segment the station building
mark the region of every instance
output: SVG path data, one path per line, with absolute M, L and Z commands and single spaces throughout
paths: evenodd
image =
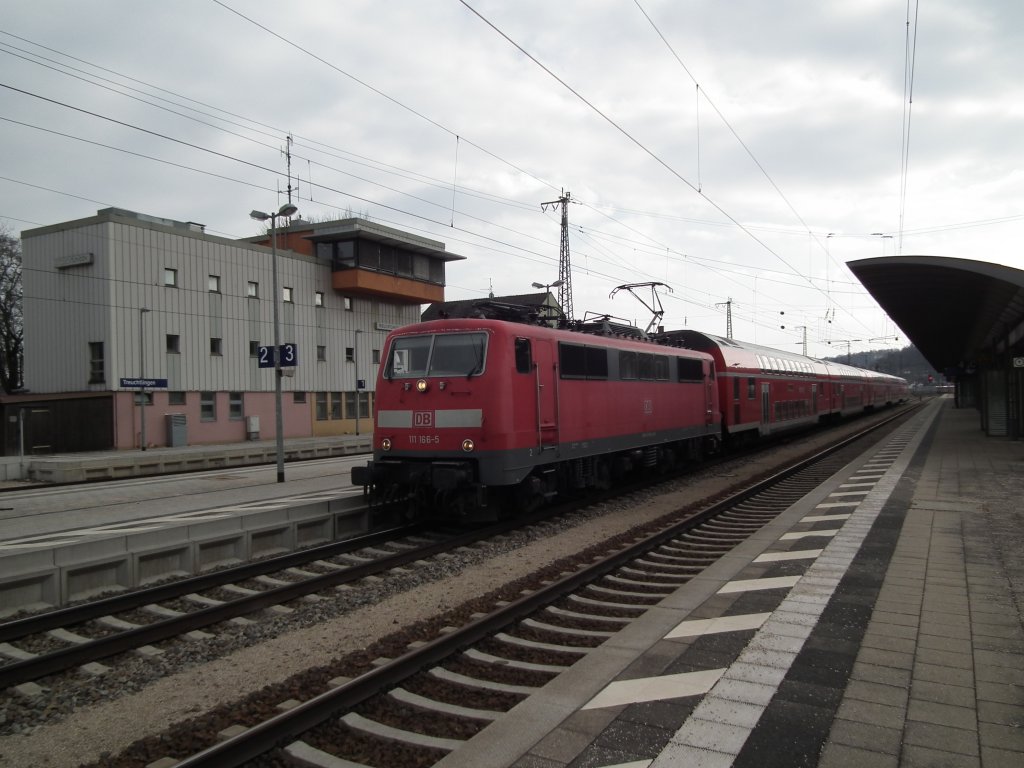
M 295 366 L 283 368 L 282 427 L 285 438 L 327 436 L 371 431 L 373 389 L 385 336 L 394 328 L 419 320 L 421 305 L 443 301 L 446 264 L 464 257 L 445 251 L 445 244 L 355 217 L 320 223 L 279 220 L 277 234 L 278 297 L 273 296 L 273 252 L 269 235 L 238 240 L 208 235 L 203 225 L 159 218 L 109 207 L 91 217 L 22 232 L 25 393 L 4 398 L 5 447 L 7 454 L 140 448 L 172 445 L 225 443 L 275 439 L 275 369 L 260 366 L 260 348 L 273 345 L 273 301 L 278 298 L 280 341 L 296 349 Z M 140 389 L 139 382 L 153 379 L 156 385 Z

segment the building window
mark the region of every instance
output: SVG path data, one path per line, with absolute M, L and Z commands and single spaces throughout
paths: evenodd
M 347 419 L 353 419 L 357 418 L 356 409 L 358 402 L 358 418 L 368 418 L 370 413 L 369 400 L 369 392 L 363 391 L 350 391 L 345 393 L 345 410 Z
M 211 337 L 210 342 L 210 352 L 211 356 L 222 356 L 223 353 L 222 348 L 222 338 Z
M 351 297 L 345 296 L 343 299 L 344 311 L 353 311 L 353 305 Z
M 200 417 L 202 421 L 216 421 L 216 393 L 209 391 L 202 391 L 200 394 Z
M 105 383 L 105 375 L 104 342 L 89 342 L 90 370 L 89 383 Z
M 316 307 L 324 307 L 324 293 L 321 291 L 316 291 L 314 297 L 314 303 Z
M 208 275 L 208 291 L 212 293 L 220 293 L 220 276 L 216 275 Z
M 249 345 L 249 357 L 258 357 L 260 342 L 257 340 L 250 340 Z
M 246 293 L 247 297 L 252 298 L 259 298 L 259 286 L 258 282 L 252 281 L 248 281 L 247 284 Z
M 326 346 L 322 345 L 318 345 L 316 349 L 316 358 L 318 362 L 326 362 Z
M 163 273 L 163 285 L 169 287 L 177 287 L 178 283 L 178 272 L 176 269 L 168 268 L 164 268 Z
M 372 364 L 380 364 L 380 349 L 372 349 Z
M 284 286 L 282 289 L 282 301 L 286 303 L 293 303 L 293 287 Z
M 317 392 L 315 395 L 315 403 L 316 419 L 319 421 L 327 420 L 327 392 Z
M 180 336 L 175 334 L 168 334 L 166 337 L 166 351 L 170 354 L 180 354 Z
M 293 404 L 305 404 L 307 400 L 306 396 L 306 392 L 302 391 L 293 391 Z
M 354 362 L 355 358 L 354 357 L 354 347 L 345 347 L 345 356 L 346 362 Z
M 229 392 L 229 419 L 236 420 L 241 420 L 243 417 L 243 392 Z
M 340 392 L 331 392 L 330 397 L 331 411 L 330 416 L 332 420 L 340 420 L 342 417 L 342 397 Z
M 137 391 L 134 396 L 134 402 L 135 406 L 152 406 L 153 402 L 153 392 L 147 392 Z
M 168 405 L 186 405 L 186 393 L 183 391 L 168 391 Z

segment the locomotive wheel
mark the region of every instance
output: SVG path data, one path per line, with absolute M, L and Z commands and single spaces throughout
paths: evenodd
M 516 510 L 528 514 L 538 509 L 544 502 L 544 496 L 541 491 L 541 483 L 539 479 L 533 476 L 529 476 L 520 482 L 512 496 Z

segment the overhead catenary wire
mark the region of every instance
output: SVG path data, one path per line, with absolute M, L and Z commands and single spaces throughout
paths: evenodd
M 363 197 L 359 196 L 352 196 L 354 200 L 355 199 L 359 199 L 364 201 L 371 205 L 377 205 L 379 204 L 375 201 L 368 198 Z M 404 213 L 408 213 L 407 211 L 403 211 L 401 210 L 403 209 L 392 206 L 386 206 L 384 207 L 391 209 L 389 210 L 393 210 Z M 326 190 L 331 189 L 333 189 L 332 188 L 326 185 L 316 185 L 317 188 L 322 188 Z M 340 194 L 346 195 L 350 194 L 346 192 L 341 190 L 334 190 L 336 191 Z M 430 217 L 421 217 L 425 220 L 430 222 L 435 223 Z M 511 166 L 519 170 L 521 170 L 515 166 Z M 477 233 L 469 233 L 473 236 Z M 457 138 L 458 141 L 458 134 L 455 134 Z M 275 171 L 271 171 L 275 173 L 277 172 Z M 198 169 L 192 169 L 195 170 L 200 170 Z M 523 234 L 521 233 L 516 233 L 519 234 Z M 219 4 L 223 5 L 223 3 Z M 300 46 L 300 50 L 302 50 L 301 48 Z M 153 158 L 151 159 L 155 159 L 157 158 Z M 514 247 L 516 246 L 512 246 L 510 247 Z M 373 183 L 375 182 L 370 182 Z M 461 193 L 461 188 L 460 191 Z M 800 273 L 795 273 L 798 274 Z
M 912 29 L 910 16 L 911 0 L 907 0 L 906 36 L 905 49 L 903 134 L 901 141 L 901 157 L 899 203 L 899 225 L 896 250 L 897 255 L 902 255 L 903 238 L 905 219 L 907 189 L 909 173 L 909 164 L 914 75 L 916 60 L 916 46 L 918 26 L 919 0 L 914 0 L 914 16 Z

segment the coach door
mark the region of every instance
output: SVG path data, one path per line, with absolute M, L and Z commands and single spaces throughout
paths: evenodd
M 770 423 L 771 406 L 770 399 L 770 383 L 764 381 L 761 385 L 761 423 L 762 427 L 761 432 L 765 434 L 768 430 L 767 428 Z
M 813 415 L 817 415 L 819 410 L 818 395 L 818 387 L 817 383 L 811 383 L 811 406 Z
M 558 423 L 558 375 L 554 350 L 551 342 L 535 339 L 533 346 L 536 383 L 538 445 L 543 449 L 556 448 L 559 442 Z

